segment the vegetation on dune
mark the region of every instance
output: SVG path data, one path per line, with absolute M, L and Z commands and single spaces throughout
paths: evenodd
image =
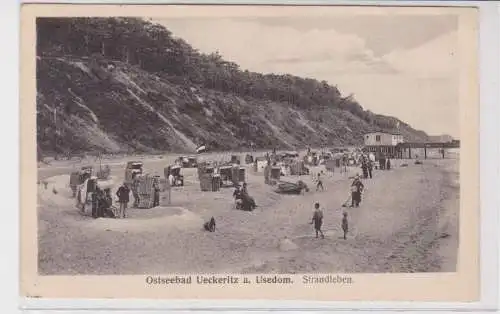
M 192 151 L 196 145 L 206 144 L 215 149 L 236 149 L 252 145 L 263 148 L 292 148 L 307 145 L 349 145 L 362 143 L 362 134 L 374 130 L 394 131 L 399 121 L 401 133 L 410 140 L 426 140 L 427 135 L 394 118 L 375 114 L 362 108 L 352 96 L 343 97 L 340 91 L 326 82 L 289 75 L 262 74 L 240 69 L 237 64 L 224 60 L 217 52 L 210 54 L 201 53 L 163 27 L 138 18 L 37 18 L 37 135 L 40 151 L 58 153 L 89 151 L 151 151 L 155 150 Z

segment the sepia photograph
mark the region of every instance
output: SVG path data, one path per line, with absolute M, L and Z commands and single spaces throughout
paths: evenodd
M 245 7 L 221 7 L 197 14 L 165 7 L 163 16 L 159 6 L 140 15 L 125 13 L 92 16 L 74 9 L 72 14 L 41 15 L 33 18 L 33 88 L 32 106 L 29 145 L 36 145 L 36 173 L 29 174 L 36 182 L 36 209 L 23 209 L 37 220 L 32 239 L 23 239 L 35 247 L 36 277 L 77 276 L 141 275 L 147 285 L 176 284 L 279 284 L 276 288 L 289 284 L 351 284 L 355 274 L 458 273 L 465 239 L 476 241 L 478 236 L 463 233 L 465 223 L 474 232 L 478 218 L 462 220 L 461 209 L 476 217 L 475 199 L 464 209 L 464 142 L 473 155 L 477 139 L 465 139 L 475 126 L 475 87 L 464 86 L 464 69 L 472 63 L 461 36 L 464 31 L 474 32 L 474 8 L 418 10 L 391 8 L 341 10 L 337 7 L 286 8 L 249 6 Z M 468 186 L 476 189 L 474 157 L 469 157 Z M 474 83 L 475 59 L 466 75 Z M 226 8 L 225 14 L 208 14 Z M 245 275 L 243 279 L 228 274 Z

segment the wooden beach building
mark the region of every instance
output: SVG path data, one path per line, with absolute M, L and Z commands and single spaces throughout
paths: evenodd
M 399 155 L 397 145 L 404 142 L 404 139 L 402 135 L 397 133 L 373 132 L 364 135 L 364 151 L 366 152 L 375 154 L 377 156 L 383 154 L 387 156 L 393 156 L 395 157 Z
M 424 142 L 405 142 L 404 138 L 401 134 L 395 133 L 373 132 L 364 135 L 364 141 L 365 145 L 363 151 L 369 153 L 373 153 L 378 157 L 382 155 L 392 158 L 405 159 L 412 159 L 421 158 L 425 159 L 432 158 L 446 158 L 446 153 L 448 149 L 460 148 L 460 142 L 456 140 L 441 142 L 434 141 Z

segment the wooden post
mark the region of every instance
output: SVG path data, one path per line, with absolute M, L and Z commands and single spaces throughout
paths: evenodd
M 408 149 L 409 155 L 409 159 L 413 158 L 411 156 L 411 146 L 409 146 Z
M 443 144 L 442 151 L 442 157 L 444 160 L 445 156 L 445 149 Z
M 425 144 L 424 147 L 424 159 L 427 159 L 427 148 L 426 150 L 427 146 Z

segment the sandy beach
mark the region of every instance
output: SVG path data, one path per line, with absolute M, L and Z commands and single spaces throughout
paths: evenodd
M 336 173 L 327 175 L 324 179 L 325 191 L 315 191 L 311 176 L 300 176 L 312 189 L 304 195 L 280 195 L 264 182 L 263 174 L 247 170 L 248 191 L 255 199 L 259 207 L 251 213 L 234 209 L 233 188 L 224 188 L 219 192 L 201 192 L 196 175 L 196 169 L 183 169 L 186 186 L 172 188 L 172 204 L 166 205 L 162 194 L 159 207 L 151 209 L 129 209 L 129 217 L 125 219 L 92 218 L 81 215 L 75 207 L 68 184 L 70 169 L 79 165 L 60 165 L 46 166 L 39 169 L 39 181 L 47 181 L 47 190 L 41 183 L 38 188 L 38 211 L 39 273 L 45 275 L 77 275 L 184 273 L 301 273 L 324 272 L 378 273 L 385 272 L 455 272 L 458 243 L 459 189 L 458 170 L 459 158 L 424 160 L 422 165 L 416 165 L 413 161 L 395 160 L 390 171 L 374 171 L 373 179 L 362 180 L 366 188 L 360 208 L 341 208 L 349 194 L 350 176 L 361 172 L 359 168 L 350 168 L 347 174 Z M 319 202 L 324 211 L 324 225 L 325 239 L 316 239 L 310 223 L 314 202 Z M 145 171 L 163 173 L 163 168 L 176 157 L 145 159 Z M 124 159 L 105 163 L 111 165 L 112 180 L 117 185 L 122 182 L 124 173 Z M 340 238 L 342 211 L 348 211 L 350 228 L 347 240 Z M 202 231 L 202 223 L 213 216 L 217 222 L 217 231 L 213 233 Z M 311 169 L 313 174 L 323 170 L 322 165 Z M 298 181 L 298 177 L 285 178 Z

